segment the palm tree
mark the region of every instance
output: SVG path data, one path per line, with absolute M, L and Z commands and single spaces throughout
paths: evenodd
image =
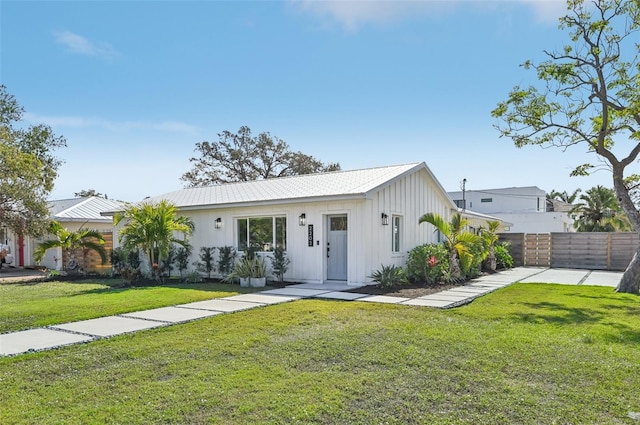
M 68 257 L 68 261 L 65 269 L 73 270 L 77 268 L 76 249 L 93 250 L 100 256 L 103 265 L 107 262 L 107 255 L 103 246 L 105 242 L 101 233 L 97 231 L 82 228 L 77 231 L 69 231 L 56 221 L 52 221 L 49 226 L 48 232 L 55 236 L 55 239 L 48 240 L 40 243 L 34 253 L 34 258 L 36 262 L 40 262 L 48 249 L 57 248 L 61 248 Z M 83 260 L 82 269 L 86 271 L 85 257 L 83 254 Z
M 419 223 L 427 222 L 433 225 L 446 238 L 445 245 L 449 251 L 449 266 L 452 279 L 462 279 L 463 271 L 465 272 L 470 268 L 473 263 L 473 255 L 470 248 L 479 241 L 479 237 L 471 232 L 463 230 L 470 224 L 469 220 L 462 218 L 461 214 L 457 213 L 453 215 L 450 222 L 445 221 L 443 217 L 435 213 L 428 213 L 419 218 Z
M 127 251 L 139 249 L 149 258 L 149 265 L 152 267 L 168 257 L 172 245 L 177 244 L 185 248 L 191 247 L 186 239 L 194 230 L 194 223 L 189 217 L 177 215 L 178 210 L 176 206 L 162 199 L 158 204 L 145 203 L 138 205 L 130 205 L 122 212 L 115 215 L 114 222 L 116 226 L 123 220 L 127 222 L 120 231 L 119 240 Z M 175 237 L 176 232 L 184 234 L 182 239 Z
M 575 223 L 576 230 L 580 232 L 604 232 L 627 231 L 632 229 L 628 219 L 622 210 L 618 201 L 614 190 L 598 185 L 586 191 L 586 193 L 579 198 L 584 201 L 576 204 L 569 213 L 577 215 Z
M 489 271 L 495 271 L 497 267 L 497 261 L 495 253 L 495 245 L 499 238 L 497 231 L 500 225 L 500 221 L 494 220 L 490 221 L 487 221 L 487 227 L 480 226 L 480 235 L 482 239 L 487 256 L 486 257 L 486 265 Z
M 567 191 L 559 192 L 554 189 L 547 195 L 547 199 L 552 200 L 559 200 L 571 204 L 573 204 L 581 191 L 580 187 L 573 192 L 569 195 Z

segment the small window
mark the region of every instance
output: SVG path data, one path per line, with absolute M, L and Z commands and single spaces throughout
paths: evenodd
M 455 205 L 459 208 L 465 208 L 465 200 L 454 200 Z
M 344 231 L 348 230 L 347 227 L 347 217 L 341 217 L 331 217 L 330 220 L 330 230 L 333 231 Z
M 392 230 L 393 234 L 392 241 L 392 252 L 397 253 L 401 251 L 401 216 L 392 216 Z
M 492 202 L 492 198 L 482 198 L 481 201 L 481 203 L 490 203 Z

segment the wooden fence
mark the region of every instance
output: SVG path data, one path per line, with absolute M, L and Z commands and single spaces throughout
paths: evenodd
M 85 251 L 81 249 L 77 249 L 75 253 L 78 264 L 81 267 L 86 268 L 86 271 L 98 272 L 107 270 L 111 268 L 110 259 L 110 254 L 113 248 L 113 232 L 101 232 L 102 235 L 105 241 L 103 247 L 107 255 L 107 263 L 102 264 L 100 256 L 95 251 L 91 250 Z M 69 259 L 67 255 L 63 252 L 63 261 L 64 267 L 67 267 Z
M 640 234 L 636 233 L 581 232 L 577 233 L 539 233 L 535 234 L 515 233 L 500 234 L 500 241 L 507 241 L 511 243 L 512 253 L 515 266 L 532 266 L 620 271 L 625 270 L 640 244 Z

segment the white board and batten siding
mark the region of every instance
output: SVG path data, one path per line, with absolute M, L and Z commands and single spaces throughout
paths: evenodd
M 284 279 L 291 282 L 323 282 L 336 278 L 349 284 L 369 283 L 371 273 L 384 265 L 404 266 L 408 251 L 417 245 L 438 241 L 432 225 L 418 223 L 419 217 L 428 212 L 440 214 L 448 221 L 455 205 L 424 163 L 401 165 L 241 183 L 204 188 L 185 189 L 156 197 L 150 201 L 166 199 L 178 206 L 180 213 L 192 218 L 196 228 L 190 240 L 193 247 L 193 261 L 197 261 L 200 247 L 238 246 L 238 218 L 286 216 L 287 256 L 292 261 Z M 329 255 L 342 255 L 346 265 L 346 273 L 335 273 L 336 257 L 327 257 L 327 245 L 329 234 L 329 219 L 333 216 L 347 216 L 346 253 L 340 253 L 340 247 L 336 245 Z M 393 251 L 393 217 L 401 217 L 399 252 Z M 344 234 L 331 232 L 332 241 L 339 243 Z M 382 213 L 389 215 L 389 225 L 382 225 Z M 306 222 L 304 226 L 299 225 L 300 214 L 305 214 Z M 219 217 L 222 224 L 220 229 L 215 229 L 215 222 Z M 313 236 L 310 240 L 310 226 L 313 226 Z M 271 253 L 260 253 L 265 257 L 271 257 Z
M 434 243 L 438 242 L 434 226 L 427 223 L 419 224 L 420 217 L 427 213 L 437 213 L 449 221 L 452 211 L 451 202 L 443 192 L 437 189 L 438 185 L 425 169 L 419 172 L 411 174 L 392 182 L 386 187 L 376 193 L 369 205 L 371 220 L 380 226 L 382 213 L 386 213 L 389 217 L 389 225 L 382 226 L 382 232 L 370 232 L 364 245 L 369 251 L 365 257 L 371 260 L 365 266 L 364 272 L 369 275 L 383 265 L 405 266 L 406 262 L 408 251 L 417 246 L 427 243 Z M 401 218 L 400 241 L 400 252 L 393 252 L 393 224 L 392 220 L 395 215 Z

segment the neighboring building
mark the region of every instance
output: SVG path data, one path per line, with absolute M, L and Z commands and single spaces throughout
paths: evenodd
M 94 230 L 102 233 L 105 239 L 105 248 L 108 253 L 112 249 L 113 231 L 113 225 L 112 218 L 100 215 L 104 211 L 110 211 L 125 207 L 122 202 L 95 197 L 49 201 L 50 219 L 59 222 L 62 226 L 71 231 L 76 231 L 82 228 Z M 33 257 L 33 253 L 40 242 L 52 238 L 46 235 L 41 238 L 33 238 L 26 236 L 22 239 L 13 237 L 15 264 L 17 266 L 32 266 L 36 265 Z M 49 249 L 39 265 L 51 269 L 62 270 L 63 262 L 62 249 Z M 98 269 L 109 266 L 102 266 L 96 253 L 90 253 L 91 269 Z
M 291 263 L 285 277 L 287 281 L 310 282 L 341 281 L 350 284 L 359 284 L 372 281 L 368 276 L 383 265 L 404 265 L 408 251 L 418 245 L 437 241 L 437 233 L 429 224 L 419 224 L 419 217 L 428 212 L 440 214 L 448 220 L 456 207 L 425 163 L 408 164 L 350 171 L 342 171 L 184 189 L 150 198 L 144 201 L 153 203 L 165 200 L 177 206 L 181 214 L 188 216 L 194 221 L 195 230 L 190 239 L 195 258 L 201 247 L 233 246 L 241 255 L 248 246 L 259 247 L 261 257 L 269 256 L 275 245 L 284 246 Z
M 547 200 L 545 191 L 535 186 L 528 187 L 518 187 L 478 190 L 472 190 L 452 192 L 447 193 L 458 207 L 497 217 L 511 224 L 508 228 L 504 228 L 503 232 L 522 233 L 574 232 L 573 220 L 568 214 L 571 206 L 559 201 L 550 203 Z

